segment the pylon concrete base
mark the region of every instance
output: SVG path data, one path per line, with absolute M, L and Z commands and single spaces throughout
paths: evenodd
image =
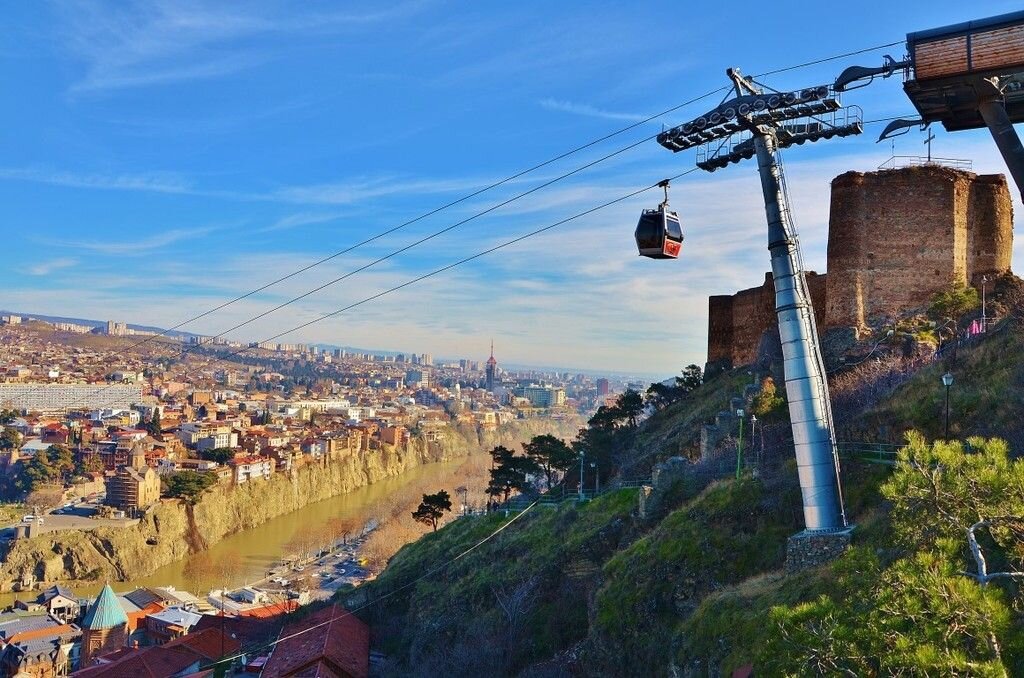
M 788 538 L 786 554 L 785 569 L 786 573 L 792 573 L 826 564 L 838 557 L 850 546 L 854 525 L 844 529 L 828 532 L 812 531 L 803 531 Z

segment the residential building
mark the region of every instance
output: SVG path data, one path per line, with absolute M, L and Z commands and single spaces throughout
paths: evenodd
M 515 389 L 515 395 L 527 399 L 533 407 L 542 408 L 560 407 L 565 405 L 566 399 L 565 389 L 560 387 L 546 386 L 530 385 Z
M 35 614 L 12 612 L 0 614 L 0 675 L 39 678 L 48 678 L 68 675 L 78 664 L 82 632 L 76 625 L 63 622 L 41 611 Z
M 411 437 L 409 432 L 404 426 L 394 426 L 392 427 L 383 427 L 379 430 L 379 434 L 381 442 L 395 446 L 400 447 L 407 445 Z
M 106 324 L 106 334 L 110 336 L 127 336 L 128 332 L 127 325 L 126 323 L 120 323 L 110 320 L 108 320 Z
M 240 485 L 251 480 L 261 479 L 266 480 L 270 478 L 274 471 L 274 464 L 273 460 L 267 457 L 253 455 L 251 456 L 237 457 L 228 462 L 228 466 L 232 468 L 234 484 Z
M 37 597 L 36 602 L 42 606 L 51 616 L 63 623 L 76 622 L 81 612 L 80 603 L 71 590 L 55 584 L 45 590 Z
M 406 372 L 405 385 L 410 388 L 428 388 L 430 384 L 430 374 L 429 370 L 423 369 L 418 370 L 410 370 Z
M 142 386 L 138 384 L 106 384 L 16 383 L 0 383 L 0 402 L 5 403 L 10 402 L 15 409 L 43 413 L 63 413 L 79 410 L 92 410 L 102 406 L 129 409 L 133 405 L 142 401 Z
M 186 635 L 201 618 L 201 614 L 178 607 L 170 607 L 158 612 L 147 615 L 145 619 L 145 626 L 147 634 L 154 644 L 161 645 Z

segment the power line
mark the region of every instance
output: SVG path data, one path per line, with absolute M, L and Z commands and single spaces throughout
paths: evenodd
M 905 44 L 905 40 L 900 40 L 894 42 L 844 53 L 803 63 L 798 65 L 777 69 L 759 74 L 752 77 L 764 77 L 824 63 L 829 62 L 894 46 Z
M 463 219 L 453 223 L 424 237 L 352 270 L 258 314 L 215 335 L 211 339 L 221 338 L 228 333 L 250 324 L 294 303 L 310 296 L 348 278 L 444 234 L 480 217 L 490 213 L 576 174 L 637 147 L 655 138 L 656 134 L 637 141 L 556 177 Z
M 264 339 L 258 343 L 266 343 L 337 315 L 449 270 L 560 226 L 634 197 L 659 186 L 660 182 L 636 190 L 596 206 L 494 246 L 380 292 Z M 699 169 L 692 168 L 667 179 L 674 181 Z M 865 125 L 888 121 L 896 117 L 872 120 L 864 122 Z M 240 354 L 250 347 L 245 347 L 227 355 L 223 360 Z
M 287 280 L 361 247 L 471 199 L 608 140 L 699 101 L 727 88 L 724 87 L 711 91 L 626 126 L 539 163 L 519 171 L 463 196 L 383 231 L 313 262 L 285 275 L 178 323 L 125 349 L 130 350 L 193 322 L 203 318 Z
M 535 236 L 554 229 L 560 226 L 629 199 L 661 186 L 659 182 L 641 188 L 580 212 L 468 256 L 424 274 L 410 279 L 402 283 L 283 331 L 254 343 L 256 347 L 260 345 L 343 313 L 402 289 L 410 286 Z M 244 346 L 223 356 L 213 356 L 214 360 L 224 363 L 254 347 Z M 668 178 L 672 182 L 695 171 L 699 168 L 694 167 Z M 111 386 L 106 386 L 89 395 L 101 393 Z M 104 403 L 99 409 L 110 403 Z
M 647 117 L 525 169 L 521 170 L 459 198 L 431 210 L 320 259 L 194 316 L 130 346 L 125 350 L 130 350 L 225 308 L 365 245 L 459 204 L 601 143 L 722 91 L 727 91 L 729 87 L 721 87 Z M 754 77 L 761 77 L 795 70 L 901 44 L 901 40 L 802 63 L 762 73 Z
M 375 235 L 345 249 L 334 253 L 287 275 L 187 320 L 130 346 L 126 350 L 131 350 L 195 320 L 208 315 L 310 269 L 416 222 L 493 188 L 501 185 L 542 167 L 632 129 L 638 126 L 720 92 L 729 88 L 723 87 L 705 93 L 660 113 L 636 122 L 598 139 L 578 147 L 549 160 L 517 173 L 439 208 Z M 655 137 L 651 136 L 640 140 L 591 162 L 581 166 L 488 208 L 465 219 L 450 225 L 419 240 L 308 291 L 244 321 L 218 334 L 213 338 L 218 338 L 229 332 L 247 325 L 347 278 L 417 246 L 477 218 L 500 208 L 597 164 L 634 148 Z M 757 77 L 794 70 L 899 44 L 895 42 L 807 62 L 765 73 Z M 268 341 L 319 321 L 355 306 L 352 305 L 315 321 L 301 325 L 263 341 Z M 417 279 L 381 294 L 356 303 L 356 306 L 417 281 Z M 423 277 L 429 277 L 448 268 L 444 268 Z M 467 260 L 471 260 L 490 252 L 483 252 Z M 570 217 L 570 220 L 588 213 L 590 211 Z M 100 393 L 111 386 L 100 388 L 96 393 Z M 524 236 L 529 237 L 548 228 Z M 502 246 L 518 242 L 518 238 Z M 556 226 L 565 222 L 560 222 L 550 227 Z M 230 357 L 240 352 L 229 354 Z M 633 196 L 627 196 L 621 199 L 626 199 Z M 462 261 L 453 265 L 461 265 Z M 186 353 L 191 349 L 185 349 Z
M 331 254 L 262 286 L 152 335 L 123 349 L 130 351 L 152 341 L 196 320 L 200 319 L 349 252 L 492 189 L 621 134 L 645 123 L 708 97 L 727 88 L 723 87 L 706 93 L 670 108 L 660 113 L 625 127 L 498 181 L 465 196 Z M 478 218 L 499 209 L 611 158 L 633 149 L 657 136 L 651 135 L 576 168 L 498 203 L 403 247 L 260 313 L 211 337 L 215 340 L 227 333 L 245 326 L 365 270 Z M 26 392 L 26 396 L 41 390 L 41 386 Z M 89 395 L 94 395 L 112 386 L 107 386 Z M 185 354 L 192 349 L 185 348 Z
M 353 303 L 300 324 L 254 343 L 257 348 L 262 344 L 282 337 L 348 311 L 472 261 L 575 220 L 629 199 L 660 186 L 660 182 L 636 190 L 606 202 L 471 255 L 382 291 Z M 241 347 L 222 356 L 211 356 L 216 362 L 225 362 L 251 349 L 252 345 Z M 697 166 L 668 178 L 674 181 L 696 171 Z M 865 125 L 885 122 L 894 118 L 883 118 L 864 122 Z M 105 386 L 90 395 L 96 395 L 113 386 Z M 111 403 L 104 403 L 99 409 Z M 201 344 L 196 348 L 209 345 Z

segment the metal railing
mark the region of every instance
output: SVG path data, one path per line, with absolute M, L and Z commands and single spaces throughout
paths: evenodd
M 651 478 L 639 479 L 617 480 L 596 489 L 590 488 L 581 490 L 566 488 L 562 485 L 552 491 L 537 495 L 532 493 L 521 494 L 511 498 L 506 502 L 499 504 L 496 510 L 523 510 L 535 502 L 540 506 L 553 507 L 568 501 L 589 501 L 606 493 L 624 489 L 636 489 L 646 485 L 651 485 Z
M 898 452 L 903 446 L 895 444 L 851 441 L 840 441 L 836 445 L 841 459 L 849 459 L 862 461 L 870 463 L 892 466 L 896 464 Z
M 894 155 L 878 166 L 879 170 L 889 170 L 907 167 L 934 166 L 940 166 L 960 170 L 971 171 L 973 168 L 973 161 L 966 159 L 962 159 L 916 156 Z

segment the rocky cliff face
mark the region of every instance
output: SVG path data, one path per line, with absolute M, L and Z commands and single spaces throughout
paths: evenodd
M 258 526 L 273 518 L 300 509 L 308 505 L 402 473 L 422 464 L 452 459 L 499 444 L 512 445 L 538 434 L 551 432 L 567 436 L 575 430 L 569 422 L 516 421 L 490 431 L 460 433 L 448 429 L 436 443 L 415 438 L 405 450 L 388 446 L 286 473 L 277 473 L 266 482 L 252 482 L 238 487 L 221 487 L 208 491 L 194 507 L 177 500 L 164 500 L 132 528 L 103 528 L 87 531 L 60 531 L 14 542 L 0 565 L 0 591 L 12 591 L 24 578 L 34 578 L 37 584 L 57 582 L 80 583 L 105 579 L 128 580 L 146 575 L 163 566 L 209 546 L 234 533 Z

